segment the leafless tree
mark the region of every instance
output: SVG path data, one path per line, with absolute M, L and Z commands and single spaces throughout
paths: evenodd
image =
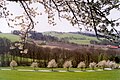
M 0 60 L 0 65 L 1 67 L 2 63 Z

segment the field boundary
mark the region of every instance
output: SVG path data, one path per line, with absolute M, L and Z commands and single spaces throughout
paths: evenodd
M 106 68 L 103 70 L 104 69 L 91 70 L 82 70 L 84 71 L 78 70 L 68 70 L 70 71 L 62 70 L 52 70 L 54 71 L 50 70 L 38 70 L 26 69 L 15 69 L 16 71 L 21 72 L 97 72 L 102 71 L 106 70 L 104 71 L 109 70 L 109 71 L 113 69 L 109 68 Z M 9 69 L 1 68 L 0 70 L 7 71 L 9 71 L 13 69 Z

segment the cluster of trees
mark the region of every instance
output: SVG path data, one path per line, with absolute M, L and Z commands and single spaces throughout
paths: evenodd
M 48 35 L 43 35 L 42 33 L 34 31 L 29 31 L 28 34 L 28 38 L 30 38 L 36 40 L 49 41 L 61 41 L 56 37 Z M 15 31 L 12 31 L 12 34 L 18 35 L 22 34 L 21 31 L 17 30 L 13 30 Z
M 5 38 L 0 38 L 0 53 L 4 53 L 2 52 L 6 53 L 9 49 L 11 42 L 9 39 Z
M 34 44 L 28 43 L 26 43 L 24 47 L 26 48 L 24 49 L 28 49 L 28 51 L 25 55 L 25 53 L 21 53 L 20 49 L 16 48 L 14 49 L 10 49 L 11 43 L 11 41 L 5 38 L 0 38 L 0 58 L 1 66 L 8 66 L 11 60 L 16 60 L 18 63 L 18 65 L 29 65 L 33 62 L 37 60 L 38 63 L 39 61 L 39 66 L 42 67 L 46 67 L 48 62 L 52 59 L 56 59 L 54 60 L 58 63 L 58 67 L 62 67 L 62 64 L 67 60 L 72 60 L 73 66 L 73 67 L 77 67 L 77 64 L 81 61 L 85 61 L 86 65 L 89 66 L 89 63 L 95 61 L 93 62 L 97 62 L 96 63 L 104 59 L 105 60 L 113 60 L 118 63 L 119 63 L 120 59 L 120 56 L 119 51 L 110 49 L 106 50 L 100 49 L 94 49 L 94 47 L 89 48 L 87 47 L 82 48 L 84 47 L 82 47 L 78 49 L 72 50 L 60 48 L 53 48 L 53 49 L 49 47 L 41 47 Z
M 29 42 L 26 46 L 27 50 L 28 48 L 28 53 L 26 54 L 22 54 L 18 51 L 15 51 L 15 50 L 11 52 L 10 51 L 10 55 L 15 56 L 11 59 L 16 59 L 19 64 L 20 65 L 24 64 L 25 65 L 30 65 L 30 63 L 35 61 L 36 59 L 38 63 L 39 61 L 39 66 L 42 67 L 46 67 L 48 62 L 52 59 L 55 59 L 58 64 L 58 67 L 62 67 L 62 64 L 67 60 L 72 60 L 73 65 L 75 65 L 72 67 L 76 67 L 79 62 L 81 61 L 85 61 L 86 65 L 89 66 L 89 63 L 95 61 L 93 62 L 97 62 L 96 63 L 104 59 L 106 60 L 110 59 L 108 60 L 113 60 L 117 62 L 118 64 L 120 59 L 119 55 L 120 57 L 119 51 L 109 49 L 107 50 L 98 49 L 90 48 L 82 48 L 74 50 L 70 50 L 59 48 L 54 48 L 52 49 L 48 47 L 44 48 L 39 46 L 35 46 L 34 44 L 29 44 Z M 20 58 L 20 62 L 19 60 Z
M 97 63 L 99 64 L 97 64 L 94 62 L 89 63 L 89 67 L 93 70 L 97 67 L 102 68 L 104 71 L 105 68 L 109 68 L 114 69 L 120 68 L 120 66 L 116 63 L 113 61 L 107 60 L 109 61 L 103 60 Z M 52 69 L 52 71 L 54 71 L 53 68 L 57 68 L 58 66 L 57 61 L 56 63 L 55 59 L 53 59 L 49 61 L 47 67 Z M 72 62 L 70 59 L 69 61 L 65 61 L 63 65 L 64 66 L 62 67 L 67 69 L 68 72 L 69 70 L 73 65 L 72 66 Z M 79 64 L 77 66 L 77 68 L 81 68 L 81 70 L 86 70 L 86 66 L 87 67 L 84 61 L 83 61 L 79 62 Z M 14 60 L 13 59 L 10 63 L 10 67 L 13 69 L 14 69 L 16 68 L 13 68 L 17 66 L 17 62 Z M 37 67 L 38 69 L 38 65 L 39 65 L 36 61 L 32 63 L 31 66 L 31 68 L 32 66 L 35 71 Z
M 95 37 L 97 36 L 93 33 L 89 33 L 79 32 L 70 32 L 68 33 L 79 34 L 88 36 Z
M 81 0 L 67 0 L 69 1 L 63 0 L 42 0 L 44 1 L 40 0 L 30 1 L 31 0 L 9 0 L 5 1 L 4 0 L 0 1 L 0 9 L 1 9 L 0 13 L 0 18 L 5 18 L 8 24 L 8 26 L 12 27 L 16 26 L 20 26 L 22 28 L 21 30 L 23 38 L 23 40 L 24 42 L 28 34 L 28 32 L 32 30 L 36 24 L 36 23 L 40 23 L 37 21 L 35 23 L 34 18 L 38 17 L 38 15 L 42 15 L 41 13 L 39 14 L 37 9 L 39 9 L 40 8 L 35 8 L 30 4 L 36 4 L 44 6 L 45 12 L 48 13 L 48 23 L 54 25 L 52 26 L 56 25 L 55 20 L 57 19 L 54 19 L 55 17 L 56 12 L 59 12 L 57 13 L 59 17 L 59 18 L 63 18 L 67 20 L 74 26 L 79 26 L 77 27 L 81 30 L 83 27 L 84 26 L 86 30 L 90 31 L 93 29 L 94 29 L 97 36 L 97 37 L 101 37 L 102 36 L 108 39 L 108 40 L 115 41 L 119 43 L 119 41 L 118 41 L 120 37 L 119 33 L 116 28 L 118 26 L 120 26 L 119 19 L 120 19 L 117 15 L 117 17 L 109 18 L 114 10 L 119 13 L 120 1 L 118 0 Z M 19 3 L 24 10 L 23 14 L 19 15 L 20 16 L 12 16 L 16 14 L 12 13 L 10 13 L 7 2 L 9 2 L 9 1 L 13 2 L 14 1 L 17 3 Z
M 56 37 L 48 35 L 44 35 L 41 33 L 33 31 L 30 31 L 29 34 L 30 35 L 29 38 L 36 40 L 49 41 L 62 42 L 70 44 L 69 40 L 75 39 L 76 40 L 88 40 L 84 37 L 85 38 L 76 38 L 72 36 L 73 37 L 66 37 L 59 39 Z M 90 44 L 103 45 L 118 45 L 116 46 L 120 45 L 118 43 L 112 42 L 106 39 L 103 39 L 99 41 L 97 40 L 90 40 Z M 88 36 L 97 37 L 95 36 L 97 35 L 88 33 L 76 32 L 69 32 L 75 34 L 80 34 Z M 16 30 L 12 31 L 12 33 L 16 35 L 20 35 L 22 33 L 20 31 Z M 65 33 L 59 32 L 55 32 L 59 34 L 63 34 Z M 101 36 L 101 38 L 102 38 L 102 37 Z
M 9 52 L 9 48 L 11 44 L 11 41 L 9 39 L 5 38 L 0 38 L 0 60 L 1 64 L 0 65 L 2 66 L 7 64 L 8 65 L 9 64 L 8 59 L 9 61 L 9 55 L 8 57 Z
M 115 42 L 112 42 L 106 39 L 105 39 L 98 41 L 94 40 L 90 40 L 90 44 L 101 45 L 110 45 L 119 46 L 120 44 Z

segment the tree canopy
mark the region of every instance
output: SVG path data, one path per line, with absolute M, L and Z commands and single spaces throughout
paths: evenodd
M 118 41 L 120 36 L 118 30 L 117 31 L 116 27 L 119 27 L 120 21 L 120 17 L 118 16 L 117 18 L 113 19 L 109 18 L 110 15 L 111 17 L 111 11 L 117 10 L 119 14 L 120 8 L 120 0 L 6 0 L 1 0 L 0 3 L 0 17 L 2 18 L 6 18 L 6 22 L 7 21 L 9 26 L 11 26 L 9 23 L 10 21 L 17 22 L 17 20 L 22 21 L 14 25 L 19 26 L 23 27 L 22 28 L 22 39 L 25 40 L 27 36 L 27 32 L 34 28 L 35 24 L 36 24 L 33 19 L 37 15 L 41 15 L 35 10 L 38 10 L 31 7 L 29 6 L 34 3 L 42 4 L 44 7 L 45 11 L 48 15 L 48 23 L 54 25 L 52 26 L 56 25 L 54 19 L 55 14 L 56 16 L 56 11 L 59 18 L 64 18 L 68 20 L 73 26 L 77 25 L 80 29 L 84 28 L 87 30 L 91 31 L 91 29 L 94 29 L 95 32 L 97 37 L 102 36 L 112 41 L 116 42 Z M 11 19 L 7 16 L 11 15 L 12 16 L 14 14 L 10 14 L 10 13 L 6 6 L 9 1 L 13 2 L 20 3 L 20 6 L 24 9 L 25 13 L 21 14 L 21 16 L 17 16 L 13 19 Z M 81 27 L 82 24 L 85 27 Z

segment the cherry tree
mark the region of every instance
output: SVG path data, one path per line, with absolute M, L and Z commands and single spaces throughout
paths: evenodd
M 31 68 L 32 66 L 35 71 L 37 67 L 38 69 L 38 63 L 36 61 L 32 63 L 31 66 Z
M 84 61 L 83 61 L 79 63 L 77 67 L 77 68 L 81 68 L 82 71 L 86 66 Z
M 65 61 L 65 64 L 64 62 L 63 66 L 65 69 L 66 67 L 68 72 L 70 67 L 71 69 L 72 65 L 72 61 L 71 60 L 69 61 Z
M 108 63 L 108 67 L 112 69 L 118 68 L 119 67 L 118 64 L 113 61 L 111 61 Z
M 53 70 L 53 68 L 57 67 L 57 64 L 55 60 L 56 59 L 52 59 L 52 60 L 48 62 L 48 66 L 46 67 L 51 68 L 52 68 L 52 72 Z
M 13 69 L 15 69 L 16 66 L 18 66 L 17 62 L 14 60 L 13 59 L 10 63 L 10 67 Z
M 107 64 L 106 60 L 101 60 L 103 61 L 98 62 L 97 66 L 103 68 L 103 71 L 104 69 L 107 65 Z
M 89 67 L 92 68 L 93 71 L 96 66 L 96 64 L 97 63 L 93 62 L 89 64 Z

